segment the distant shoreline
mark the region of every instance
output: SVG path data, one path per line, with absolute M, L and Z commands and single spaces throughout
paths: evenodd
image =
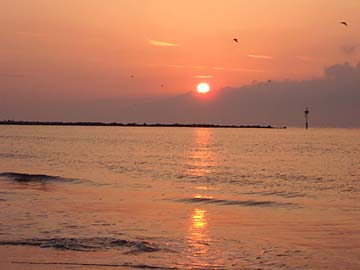
M 205 128 L 249 128 L 272 129 L 286 129 L 286 127 L 274 127 L 270 125 L 228 125 L 206 124 L 195 124 L 197 123 L 190 124 L 170 123 L 172 124 L 156 123 L 121 123 L 113 122 L 109 123 L 99 122 L 78 122 L 44 121 L 20 121 L 7 120 L 3 121 L 0 121 L 0 125 L 19 125 L 42 126 L 107 126 L 130 127 L 189 127 L 198 128 L 196 127 Z

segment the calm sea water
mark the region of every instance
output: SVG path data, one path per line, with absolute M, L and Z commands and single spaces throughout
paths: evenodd
M 284 130 L 240 129 L 81 127 L 0 126 L 0 269 L 250 269 L 360 269 L 360 129 L 288 129 Z

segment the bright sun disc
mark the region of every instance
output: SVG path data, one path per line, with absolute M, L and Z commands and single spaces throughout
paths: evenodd
M 210 90 L 210 88 L 208 84 L 206 83 L 201 83 L 197 85 L 197 92 L 200 93 L 208 93 Z

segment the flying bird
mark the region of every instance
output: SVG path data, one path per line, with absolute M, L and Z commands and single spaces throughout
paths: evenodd
M 348 26 L 347 22 L 343 21 L 339 23 L 342 24 L 347 27 Z
M 134 75 L 130 75 L 131 78 L 134 78 Z
M 238 43 L 238 39 L 236 38 L 234 38 L 233 41 L 237 43 Z

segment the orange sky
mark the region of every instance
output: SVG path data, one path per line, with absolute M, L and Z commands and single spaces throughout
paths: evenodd
M 234 0 L 94 0 L 0 0 L 0 87 L 4 89 L 53 97 L 103 97 L 144 96 L 162 94 L 177 94 L 193 90 L 199 81 L 208 81 L 215 90 L 227 86 L 240 86 L 256 80 L 296 80 L 322 76 L 323 67 L 344 62 L 357 63 L 360 59 L 360 0 L 292 0 L 254 0 L 250 1 Z M 343 20 L 349 23 L 348 28 L 338 23 Z M 196 76 L 213 76 L 210 78 L 196 78 Z M 239 43 L 234 43 L 233 38 L 238 38 Z M 132 73 L 136 78 L 129 78 Z

